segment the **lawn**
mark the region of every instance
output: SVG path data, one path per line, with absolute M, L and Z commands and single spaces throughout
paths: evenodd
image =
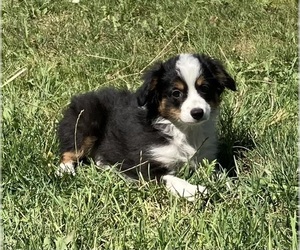
M 2 101 L 2 245 L 4 249 L 208 249 L 259 249 L 298 250 L 298 147 L 298 93 L 297 2 L 290 0 L 244 0 L 240 1 L 228 0 L 199 1 L 169 0 L 162 1 L 126 0 L 82 0 L 77 3 L 65 0 L 56 1 L 44 0 L 34 1 L 8 0 L 2 2 L 2 79 L 1 83 Z M 205 53 L 221 60 L 237 82 L 238 92 L 224 94 L 219 124 L 220 152 L 218 160 L 227 171 L 215 171 L 212 163 L 205 162 L 191 177 L 188 173 L 188 165 L 179 175 L 188 178 L 190 182 L 208 186 L 211 192 L 207 200 L 200 199 L 190 202 L 172 196 L 161 186 L 141 181 L 137 183 L 128 182 L 122 176 L 110 171 L 100 171 L 94 165 L 81 167 L 75 177 L 56 178 L 54 174 L 59 162 L 56 126 L 72 95 L 107 86 L 134 90 L 141 84 L 140 75 L 152 63 L 183 52 Z

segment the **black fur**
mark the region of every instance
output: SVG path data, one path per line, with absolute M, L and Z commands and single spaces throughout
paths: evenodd
M 198 58 L 201 63 L 204 70 L 204 75 L 206 75 L 208 80 L 210 78 L 219 89 L 220 94 L 221 94 L 225 87 L 233 91 L 236 91 L 236 86 L 235 82 L 229 74 L 227 73 L 222 64 L 219 60 L 210 58 L 209 56 L 203 55 L 193 55 Z
M 161 175 L 166 174 L 167 170 L 158 165 L 159 164 L 151 161 L 151 168 L 149 168 L 149 159 L 146 152 L 148 146 L 162 144 L 166 143 L 166 139 L 153 127 L 147 117 L 147 110 L 138 106 L 136 95 L 128 91 L 119 91 L 112 89 L 104 89 L 100 91 L 92 92 L 73 97 L 67 110 L 65 111 L 63 120 L 59 123 L 58 134 L 60 141 L 61 153 L 74 150 L 75 146 L 75 125 L 78 118 L 77 133 L 77 147 L 79 149 L 85 137 L 92 136 L 97 138 L 93 149 L 89 157 L 94 158 L 101 153 L 101 162 L 104 164 L 109 164 L 122 163 L 119 169 L 132 178 L 138 178 L 138 171 L 142 174 L 145 179 L 152 179 L 156 177 L 159 179 Z M 78 117 L 82 110 L 84 110 L 79 118 Z

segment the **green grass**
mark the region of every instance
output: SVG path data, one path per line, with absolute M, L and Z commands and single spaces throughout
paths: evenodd
M 297 1 L 248 0 L 244 1 L 223 0 L 205 1 L 157 1 L 131 0 L 113 1 L 83 0 L 76 4 L 66 1 L 7 1 L 2 2 L 2 203 L 3 249 L 225 249 L 298 249 L 297 220 L 298 190 L 297 117 L 298 97 L 297 74 L 298 65 L 297 44 Z M 58 146 L 55 129 L 63 108 L 67 105 L 72 95 L 106 86 L 135 89 L 139 86 L 141 73 L 151 63 L 184 52 L 203 52 L 220 59 L 237 81 L 238 89 L 237 93 L 224 93 L 219 128 L 221 147 L 220 158 L 224 167 L 236 169 L 237 178 L 231 178 L 225 174 L 217 175 L 210 164 L 206 163 L 190 178 L 191 182 L 208 186 L 211 191 L 207 202 L 200 199 L 193 203 L 173 197 L 160 186 L 150 183 L 132 183 L 109 171 L 99 171 L 93 166 L 81 168 L 75 177 L 55 178 L 54 173 L 59 161 Z

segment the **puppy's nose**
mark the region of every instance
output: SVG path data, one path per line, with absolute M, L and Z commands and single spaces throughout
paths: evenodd
M 204 112 L 203 109 L 199 108 L 196 108 L 192 109 L 190 113 L 192 117 L 196 120 L 200 120 L 203 116 Z

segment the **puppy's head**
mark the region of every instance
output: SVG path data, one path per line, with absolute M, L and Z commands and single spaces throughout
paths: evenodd
M 172 121 L 189 124 L 197 124 L 209 119 L 211 112 L 219 106 L 220 101 L 220 97 L 225 88 L 235 91 L 236 87 L 235 82 L 225 70 L 220 62 L 205 55 L 191 54 L 183 54 L 174 57 L 163 63 L 158 63 L 144 73 L 144 84 L 137 90 L 137 97 L 139 106 L 146 106 L 151 117 L 161 116 Z

